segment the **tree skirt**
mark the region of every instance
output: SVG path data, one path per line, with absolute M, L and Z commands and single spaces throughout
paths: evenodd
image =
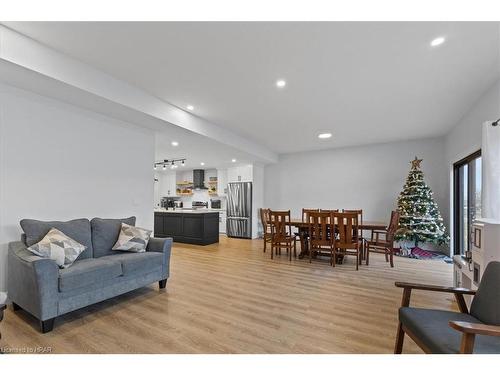
M 452 263 L 452 259 L 441 252 L 425 250 L 418 247 L 414 247 L 408 254 L 404 254 L 400 249 L 394 249 L 394 254 L 398 256 L 419 259 L 427 260 L 431 259 L 435 260 L 436 259 L 441 259 L 448 263 Z

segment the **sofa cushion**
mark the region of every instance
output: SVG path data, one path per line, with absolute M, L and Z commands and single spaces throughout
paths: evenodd
M 449 321 L 461 321 L 475 323 L 481 323 L 479 320 L 468 314 L 456 312 L 406 307 L 402 307 L 399 311 L 399 321 L 434 354 L 455 354 L 459 353 L 460 345 L 462 334 L 449 326 Z M 474 347 L 474 353 L 490 354 L 493 353 L 500 353 L 500 337 L 495 337 L 480 335 L 477 334 Z
M 119 261 L 106 260 L 101 258 L 97 259 L 93 258 L 94 259 L 86 259 L 76 262 L 70 267 L 65 269 L 61 269 L 59 273 L 59 292 L 66 292 L 74 289 L 88 287 L 94 285 L 98 286 L 102 282 L 118 277 L 122 275 L 122 267 Z
M 119 237 L 112 250 L 116 250 L 134 252 L 145 252 L 149 240 L 151 235 L 152 231 L 122 223 L 120 232 Z
M 121 219 L 107 219 L 95 218 L 91 220 L 92 235 L 91 235 L 94 251 L 93 253 L 95 258 L 113 254 L 115 252 L 111 249 L 117 241 L 120 233 L 122 223 L 134 226 L 136 219 L 133 215 L 132 217 Z
M 77 219 L 63 222 L 61 221 L 42 221 L 30 219 L 22 219 L 20 224 L 25 234 L 25 242 L 28 247 L 33 245 L 41 241 L 49 231 L 50 229 L 55 228 L 59 230 L 72 239 L 85 246 L 87 248 L 78 256 L 77 260 L 91 258 L 93 257 L 93 249 L 90 223 L 88 219 Z
M 81 253 L 85 250 L 85 246 L 67 236 L 62 232 L 53 227 L 41 241 L 27 248 L 28 250 L 37 255 L 45 258 L 49 258 L 55 261 L 58 266 L 62 268 L 66 268 L 72 265 Z
M 139 273 L 144 274 L 154 271 L 162 267 L 163 257 L 163 253 L 153 252 L 146 252 L 138 253 L 114 251 L 114 254 L 100 258 L 101 259 L 120 262 L 122 265 L 122 271 L 124 276 L 127 276 Z

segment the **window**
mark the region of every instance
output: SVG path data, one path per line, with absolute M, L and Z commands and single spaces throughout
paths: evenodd
M 480 150 L 454 164 L 454 253 L 462 255 L 467 251 L 471 249 L 471 225 L 474 219 L 481 217 L 481 152 Z

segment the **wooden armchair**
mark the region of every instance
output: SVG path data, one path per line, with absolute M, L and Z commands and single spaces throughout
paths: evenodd
M 361 241 L 358 235 L 359 231 L 359 218 L 357 213 L 344 213 L 334 212 L 332 215 L 332 224 L 334 225 L 336 238 L 334 238 L 334 247 L 333 256 L 331 260 L 334 268 L 337 261 L 337 257 L 345 258 L 346 255 L 356 255 L 356 270 L 360 269 L 359 268 Z
M 366 242 L 366 265 L 369 265 L 369 258 L 370 252 L 386 254 L 385 255 L 386 262 L 390 261 L 390 266 L 394 268 L 393 253 L 393 248 L 394 236 L 399 224 L 399 217 L 400 215 L 398 211 L 392 211 L 389 225 L 386 230 L 376 230 L 372 231 L 372 235 L 370 240 Z
M 477 292 L 469 289 L 415 284 L 410 283 L 396 282 L 397 287 L 403 288 L 402 306 L 399 310 L 399 322 L 394 352 L 396 354 L 402 353 L 404 335 L 407 334 L 425 353 L 444 354 L 500 353 L 500 262 L 490 262 L 485 270 Z M 454 293 L 460 312 L 434 310 L 409 307 L 411 293 L 413 289 L 436 292 Z M 469 313 L 463 295 L 475 295 Z
M 270 210 L 267 208 L 261 208 L 260 211 L 260 216 L 263 229 L 263 251 L 265 254 L 266 250 L 267 244 L 271 242 L 271 227 L 270 223 L 269 214 Z
M 285 248 L 289 256 L 290 262 L 292 258 L 292 248 L 294 253 L 294 257 L 296 257 L 296 236 L 293 235 L 290 223 L 290 211 L 274 211 L 270 210 L 269 213 L 271 228 L 271 259 L 273 259 L 275 254 L 281 254 L 281 250 Z
M 334 235 L 334 230 L 333 228 L 331 214 L 327 212 L 320 212 L 310 212 L 308 215 L 309 231 L 309 242 L 310 246 L 309 251 L 309 261 L 312 262 L 312 256 L 313 252 L 319 252 L 323 249 L 327 250 L 330 255 L 330 261 L 331 263 L 334 257 L 333 253 L 334 249 L 333 247 L 334 241 L 333 239 Z

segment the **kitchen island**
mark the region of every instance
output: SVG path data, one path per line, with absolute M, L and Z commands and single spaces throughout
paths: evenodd
M 167 210 L 155 210 L 154 215 L 154 237 L 172 237 L 174 242 L 188 243 L 191 244 L 206 245 L 219 242 L 219 211 L 215 210 L 203 209 L 191 210 L 187 209 Z

